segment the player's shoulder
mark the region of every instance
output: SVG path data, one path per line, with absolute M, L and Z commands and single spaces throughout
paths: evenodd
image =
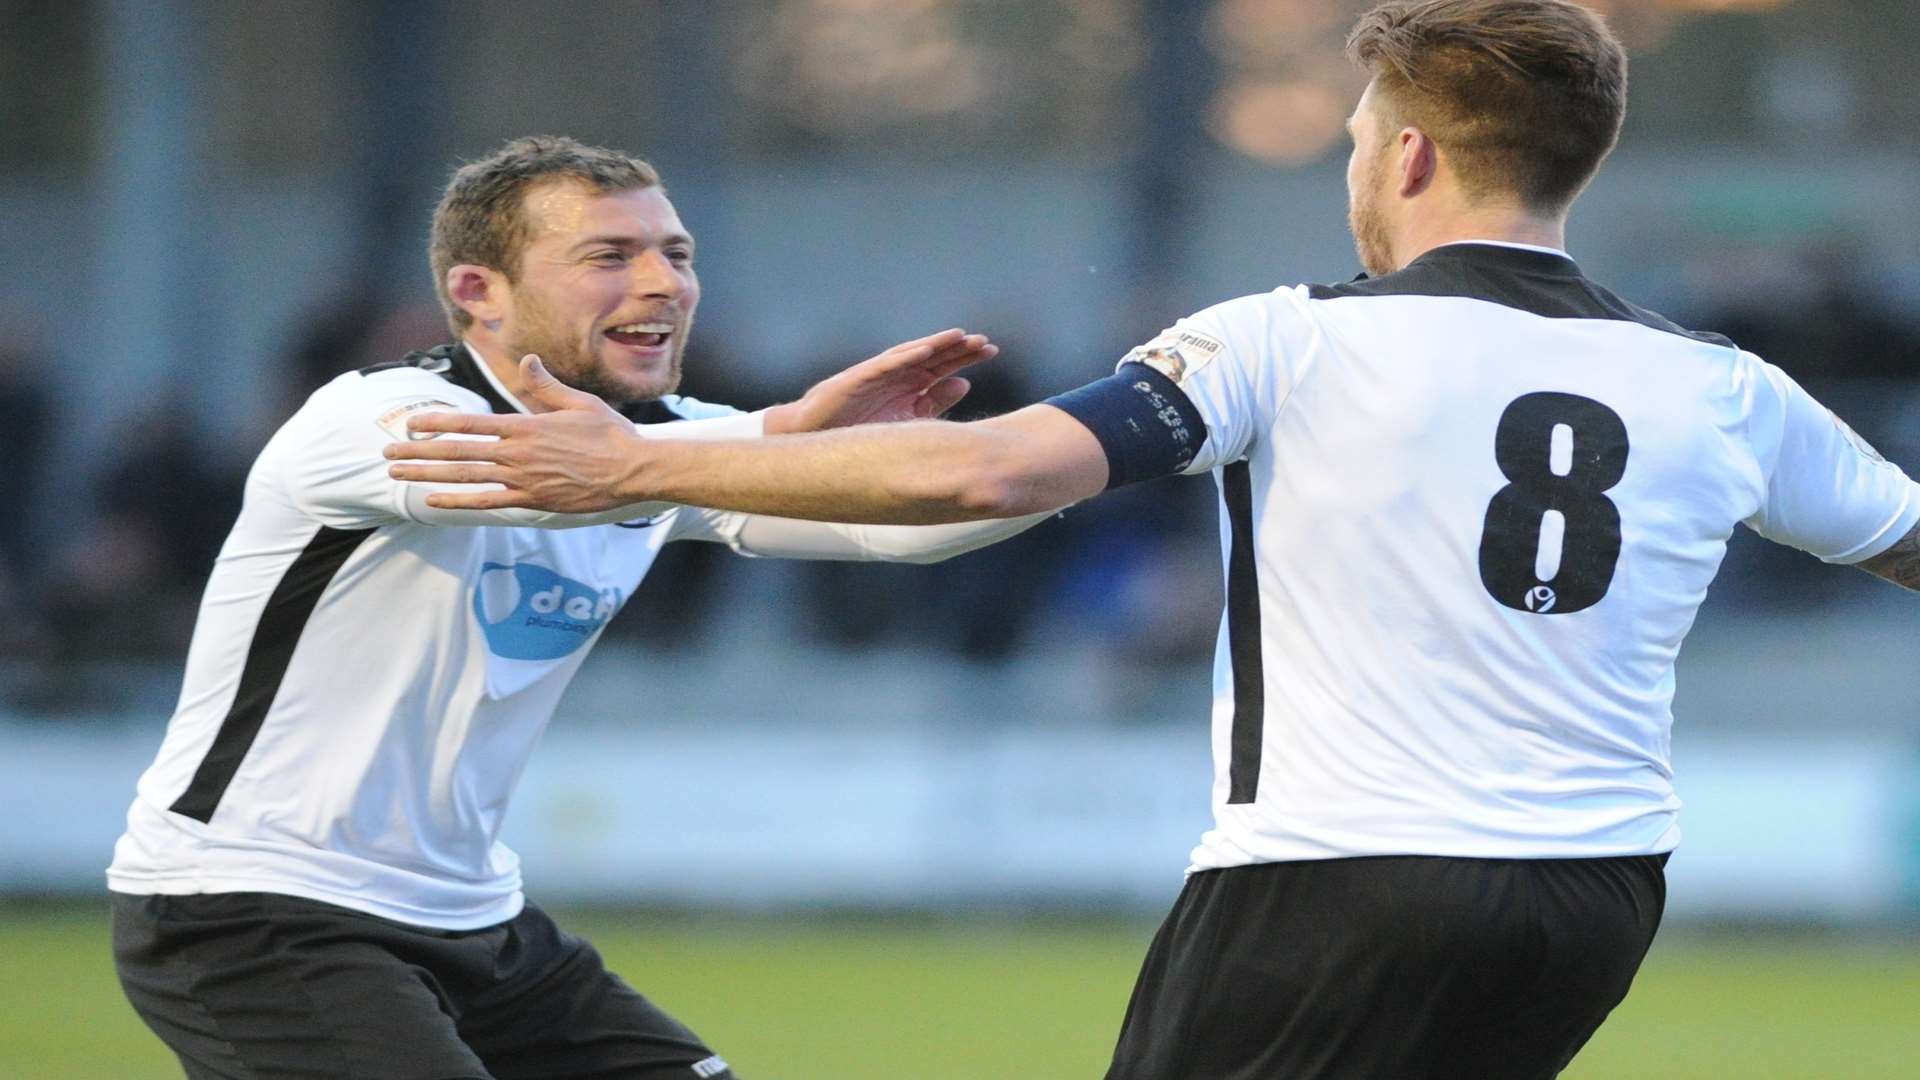
M 470 357 L 452 354 L 444 347 L 343 373 L 313 392 L 295 419 L 317 435 L 344 424 L 369 423 L 387 431 L 392 438 L 405 438 L 405 420 L 416 413 L 436 411 L 485 412 L 512 411 L 483 391 L 489 387 L 471 385 L 475 378 L 460 378 L 459 361 L 472 362 Z
M 1278 338 L 1284 339 L 1288 325 L 1305 325 L 1304 287 L 1281 287 L 1267 292 L 1243 295 L 1213 304 L 1182 319 L 1167 334 L 1185 333 L 1202 335 L 1211 340 L 1227 342 L 1268 342 Z
M 1737 345 L 1721 334 L 1690 329 L 1657 312 L 1630 302 L 1586 275 L 1571 257 L 1547 250 L 1465 242 L 1432 249 L 1399 270 L 1377 276 L 1362 275 L 1344 283 L 1303 285 L 1301 295 L 1315 304 L 1334 304 L 1360 298 L 1433 297 L 1475 300 L 1551 319 L 1616 321 L 1633 324 L 1696 344 L 1737 351 Z
M 482 370 L 480 363 L 465 346 L 456 344 L 410 353 L 398 359 L 362 367 L 337 380 L 344 394 L 364 398 L 382 398 L 419 391 L 455 395 L 471 407 L 466 411 L 517 412 Z

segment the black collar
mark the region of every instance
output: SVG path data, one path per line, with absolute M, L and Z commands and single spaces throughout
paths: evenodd
M 472 351 L 462 343 L 456 342 L 408 354 L 399 360 L 386 362 L 358 369 L 363 376 L 402 366 L 412 366 L 437 375 L 482 397 L 495 414 L 513 414 L 521 411 L 497 388 Z M 684 418 L 662 399 L 616 406 L 616 411 L 631 421 L 644 424 L 671 422 Z
M 1446 244 L 1429 250 L 1409 263 L 1407 269 L 1424 265 L 1462 263 L 1517 272 L 1542 274 L 1571 278 L 1583 277 L 1578 264 L 1569 256 L 1558 253 L 1491 243 L 1466 242 Z

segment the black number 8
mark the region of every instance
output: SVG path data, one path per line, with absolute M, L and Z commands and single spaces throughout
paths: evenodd
M 1605 597 L 1614 576 L 1622 544 L 1621 519 L 1615 503 L 1605 494 L 1624 477 L 1629 449 L 1626 427 L 1617 413 L 1597 401 L 1571 394 L 1539 391 L 1514 400 L 1503 413 L 1496 432 L 1495 459 L 1510 484 L 1495 494 L 1486 512 L 1478 566 L 1483 584 L 1492 597 L 1509 608 L 1540 614 L 1569 614 L 1589 608 Z M 1540 580 L 1537 569 L 1544 514 L 1557 511 L 1565 522 L 1559 567 L 1550 580 Z M 1564 476 L 1552 470 L 1553 431 L 1561 425 L 1571 430 L 1571 466 Z

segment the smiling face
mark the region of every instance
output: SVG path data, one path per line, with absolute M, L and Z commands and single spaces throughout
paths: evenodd
M 617 405 L 654 399 L 678 387 L 683 353 L 699 297 L 699 283 L 693 267 L 693 241 L 659 186 L 603 192 L 570 178 L 542 182 L 525 192 L 523 206 L 528 233 L 513 279 L 501 282 L 503 309 L 497 332 L 513 360 L 535 352 L 558 380 Z

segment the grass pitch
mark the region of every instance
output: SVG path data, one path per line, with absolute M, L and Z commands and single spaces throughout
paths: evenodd
M 1112 922 L 740 920 L 560 912 L 561 923 L 593 937 L 615 969 L 699 1031 L 750 1080 L 858 1080 L 862 1078 L 1099 1080 L 1152 926 Z M 1755 935 L 1699 935 L 1670 930 L 1659 941 L 1632 994 L 1566 1076 L 1570 1080 L 1907 1080 L 1920 1075 L 1920 946 L 1911 935 L 1872 941 Z M 103 908 L 0 910 L 0 1076 L 22 1080 L 140 1080 L 180 1076 L 178 1067 L 121 1000 L 112 972 Z

